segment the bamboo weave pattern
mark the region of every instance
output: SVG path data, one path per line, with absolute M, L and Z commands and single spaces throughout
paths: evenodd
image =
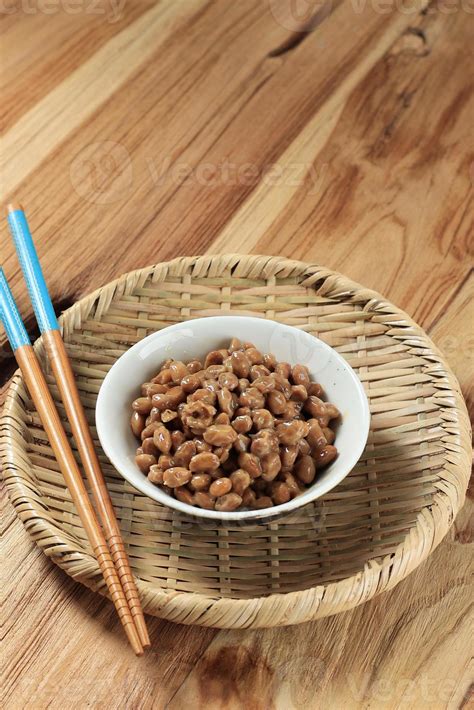
M 456 379 L 427 335 L 404 313 L 378 295 L 320 266 L 275 257 L 228 255 L 183 258 L 127 274 L 75 304 L 61 318 L 64 337 L 90 424 L 94 424 L 95 399 L 106 372 L 125 350 L 151 332 L 181 320 L 228 313 L 269 318 L 306 330 L 336 348 L 358 372 L 370 400 L 372 421 L 368 444 L 359 464 L 343 482 L 324 497 L 291 516 L 264 526 L 229 527 L 184 518 L 138 493 L 115 472 L 99 448 L 100 457 L 146 612 L 182 623 L 231 628 L 272 626 L 298 623 L 347 610 L 394 586 L 424 560 L 443 538 L 463 502 L 470 470 L 470 436 L 467 412 Z M 13 503 L 31 536 L 52 560 L 84 584 L 105 593 L 99 571 L 37 415 L 17 373 L 10 388 L 1 421 L 0 450 L 6 483 Z M 56 402 L 60 399 L 49 373 L 47 378 Z M 35 346 L 43 363 L 44 353 L 41 338 Z

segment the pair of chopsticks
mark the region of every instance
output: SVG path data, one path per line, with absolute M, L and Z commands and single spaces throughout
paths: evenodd
M 140 656 L 150 642 L 140 601 L 110 497 L 108 492 L 66 350 L 24 212 L 20 205 L 9 205 L 8 221 L 48 357 L 67 415 L 103 529 L 93 507 L 40 365 L 32 346 L 2 268 L 0 266 L 0 317 L 31 396 L 39 415 L 99 565 L 111 597 L 134 652 Z

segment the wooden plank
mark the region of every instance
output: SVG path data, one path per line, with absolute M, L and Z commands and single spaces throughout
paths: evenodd
M 0 123 L 3 132 L 8 130 L 33 106 L 62 82 L 115 36 L 136 20 L 152 6 L 152 0 L 88 0 L 53 2 L 32 1 L 20 3 L 2 3 L 2 71 L 0 75 L 0 91 L 2 98 L 0 106 Z
M 474 421 L 474 334 L 473 330 L 474 318 L 474 278 L 472 270 L 465 281 L 460 284 L 451 301 L 438 319 L 434 321 L 430 329 L 429 333 L 446 358 L 458 379 L 470 414 L 471 421 Z
M 173 36 L 107 103 L 107 111 L 97 111 L 92 118 L 54 152 L 54 161 L 46 161 L 17 190 L 18 197 L 27 196 L 28 209 L 41 254 L 45 245 L 45 268 L 52 272 L 49 281 L 54 300 L 70 299 L 129 269 L 177 254 L 201 251 L 211 240 L 254 186 L 254 180 L 230 180 L 209 189 L 204 176 L 182 182 L 186 166 L 193 169 L 223 165 L 224 160 L 241 165 L 264 165 L 277 157 L 287 147 L 319 107 L 353 72 L 359 77 L 379 59 L 412 20 L 412 14 L 395 13 L 382 16 L 367 6 L 354 23 L 352 6 L 340 5 L 321 26 L 284 58 L 270 56 L 288 33 L 267 9 L 247 1 L 237 4 L 214 3 L 191 24 L 187 32 Z M 321 51 L 320 42 L 330 43 L 333 33 L 350 38 L 350 42 L 337 41 L 331 53 Z M 64 254 L 61 238 L 67 222 L 67 233 L 74 235 L 74 247 Z M 10 246 L 6 244 L 4 264 L 16 274 Z M 131 120 L 123 127 L 131 107 L 140 106 L 140 120 Z M 106 135 L 119 146 L 97 146 L 98 137 Z M 46 189 L 49 208 L 47 216 L 42 209 Z M 65 266 L 61 272 L 51 267 L 60 259 Z M 410 0 L 410 8 L 423 7 L 422 1 Z M 286 121 L 272 120 L 277 108 Z M 95 234 L 93 251 L 86 235 Z M 8 144 L 14 150 L 17 138 Z M 75 281 L 65 274 L 76 273 Z M 130 249 L 130 234 L 135 248 Z M 315 78 L 308 83 L 307 74 Z
M 307 708 L 318 710 L 325 708 L 404 708 L 416 710 L 460 707 L 462 699 L 468 691 L 471 674 L 466 648 L 470 645 L 469 623 L 472 619 L 472 586 L 469 582 L 469 568 L 472 575 L 472 559 L 462 536 L 470 534 L 466 519 L 462 528 L 430 556 L 429 560 L 393 590 L 350 612 L 296 627 L 242 633 L 233 631 L 219 632 L 169 704 L 170 710 L 190 706 L 194 708 L 235 708 L 250 707 L 280 710 Z M 446 574 L 446 567 L 454 574 Z
M 69 133 L 86 121 L 96 111 L 130 78 L 147 58 L 159 48 L 173 32 L 179 31 L 183 16 L 183 3 L 178 0 L 172 5 L 161 2 L 155 5 L 108 42 L 54 89 L 19 118 L 3 139 L 2 166 L 7 192 L 13 192 L 18 186 L 40 163 L 46 159 Z M 192 11 L 191 1 L 187 0 L 185 9 Z M 160 31 L 160 42 L 157 42 L 157 31 Z M 194 8 L 199 5 L 195 1 Z
M 469 270 L 469 237 L 473 230 L 472 176 L 469 171 L 474 149 L 474 139 L 468 118 L 474 108 L 474 84 L 461 78 L 455 69 L 465 61 L 472 25 L 461 12 L 449 16 L 434 12 L 418 17 L 361 82 L 344 96 L 332 95 L 277 162 L 284 175 L 276 186 L 260 183 L 208 249 L 212 251 L 226 251 L 231 243 L 240 244 L 239 250 L 277 254 L 321 262 L 386 295 L 424 325 L 444 309 L 456 287 Z M 368 210 L 367 197 L 372 196 Z
M 4 506 L 9 514 L 3 522 L 3 531 L 6 535 L 6 543 L 3 549 L 3 600 L 4 636 L 9 651 L 3 656 L 1 692 L 2 707 L 10 709 L 25 708 L 80 708 L 86 703 L 95 708 L 148 707 L 162 707 L 191 671 L 201 654 L 215 634 L 215 630 L 181 626 L 146 617 L 153 647 L 143 658 L 136 658 L 128 646 L 112 605 L 106 600 L 71 579 L 60 569 L 51 563 L 39 548 L 34 545 L 10 506 Z

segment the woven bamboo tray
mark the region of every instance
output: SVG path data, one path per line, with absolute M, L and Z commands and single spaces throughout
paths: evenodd
M 272 318 L 315 334 L 337 349 L 358 372 L 371 402 L 372 422 L 368 445 L 358 465 L 336 489 L 294 515 L 266 525 L 230 527 L 189 520 L 139 494 L 116 473 L 102 453 L 101 460 L 147 612 L 179 623 L 231 628 L 275 626 L 298 623 L 347 610 L 394 586 L 416 568 L 442 540 L 463 502 L 469 474 L 470 458 L 469 420 L 456 379 L 427 335 L 405 314 L 378 295 L 320 266 L 273 257 L 228 255 L 185 258 L 130 273 L 75 304 L 61 317 L 64 336 L 90 423 L 94 424 L 95 400 L 105 373 L 125 350 L 151 332 L 181 320 L 230 313 Z M 83 584 L 104 593 L 102 579 L 36 413 L 17 373 L 10 386 L 2 418 L 0 449 L 6 483 L 15 509 L 34 540 L 54 562 Z M 44 364 L 44 353 L 40 339 L 35 347 Z M 48 370 L 48 380 L 56 400 L 58 395 Z

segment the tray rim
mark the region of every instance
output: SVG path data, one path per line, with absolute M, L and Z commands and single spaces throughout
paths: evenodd
M 81 322 L 97 303 L 96 315 L 108 307 L 117 289 L 126 291 L 153 276 L 156 283 L 165 278 L 170 269 L 182 267 L 183 273 L 192 267 L 194 271 L 207 270 L 217 261 L 221 272 L 228 268 L 257 271 L 260 278 L 281 276 L 286 272 L 295 273 L 301 281 L 309 279 L 313 288 L 320 282 L 332 286 L 329 292 L 335 298 L 334 288 L 352 302 L 364 303 L 364 309 L 381 311 L 387 317 L 396 316 L 397 322 L 410 330 L 410 337 L 420 340 L 419 346 L 424 346 L 441 365 L 455 401 L 453 408 L 459 438 L 458 475 L 451 485 L 450 494 L 444 488 L 435 494 L 431 503 L 420 511 L 415 524 L 392 554 L 368 560 L 361 571 L 344 579 L 294 592 L 279 592 L 267 596 L 241 599 L 217 597 L 196 592 L 165 590 L 137 578 L 138 586 L 146 612 L 175 622 L 222 628 L 257 628 L 296 624 L 348 610 L 395 586 L 428 557 L 446 535 L 463 503 L 469 479 L 471 450 L 469 417 L 459 384 L 441 352 L 421 327 L 407 314 L 378 293 L 359 284 L 339 273 L 316 264 L 272 256 L 233 254 L 180 257 L 126 273 L 80 299 L 62 314 L 59 320 L 61 329 L 65 334 L 80 327 Z M 17 370 L 8 388 L 3 410 L 0 416 L 0 458 L 3 476 L 10 499 L 18 516 L 37 545 L 68 574 L 95 591 L 106 594 L 94 557 L 82 550 L 74 549 L 66 531 L 40 514 L 44 512 L 19 470 L 12 432 L 9 423 L 22 397 L 23 382 L 21 374 Z M 41 337 L 34 344 L 36 352 L 42 355 L 43 347 Z M 47 543 L 52 539 L 56 540 L 54 546 Z M 39 529 L 34 528 L 39 520 Z

